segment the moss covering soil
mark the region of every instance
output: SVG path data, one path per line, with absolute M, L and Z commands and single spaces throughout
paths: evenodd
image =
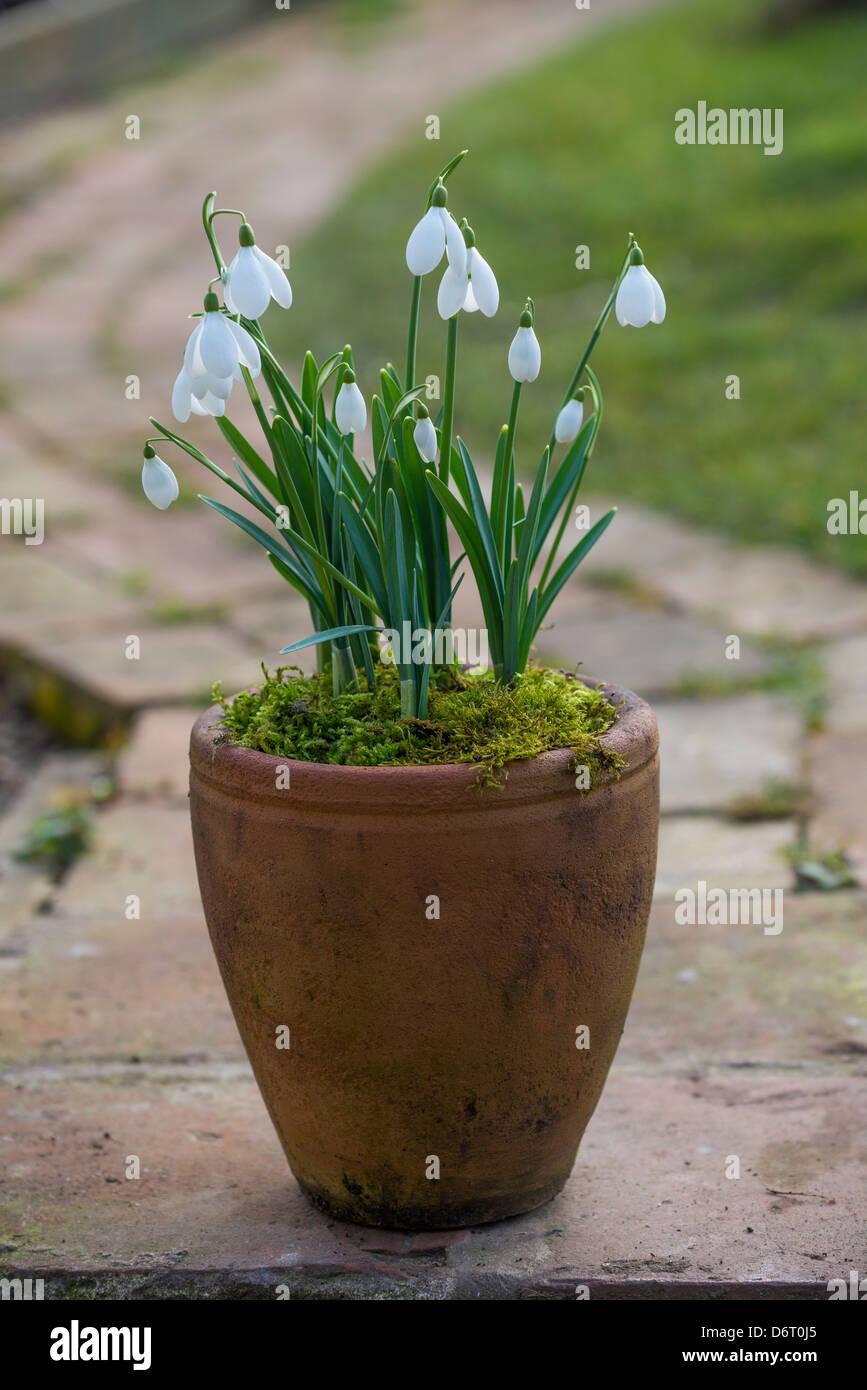
M 465 674 L 455 665 L 432 671 L 426 719 L 400 718 L 399 679 L 393 667 L 378 666 L 375 686 L 369 690 L 362 674 L 358 675 L 359 689 L 332 696 L 330 669 L 307 677 L 296 667 L 280 667 L 271 675 L 263 665 L 264 682 L 258 690 L 225 698 L 218 683 L 213 696 L 222 706 L 225 741 L 291 760 L 357 766 L 395 766 L 467 763 L 478 765 L 480 783 L 501 783 L 506 764 L 565 747 L 574 751 L 572 767 L 587 766 L 590 786 L 618 772 L 620 760 L 599 742 L 616 718 L 616 710 L 600 692 L 558 672 L 532 665 L 510 686 L 501 685 L 490 672 Z

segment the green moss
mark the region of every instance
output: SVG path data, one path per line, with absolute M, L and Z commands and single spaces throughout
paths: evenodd
M 456 667 L 437 668 L 432 675 L 427 719 L 401 719 L 398 677 L 393 667 L 378 667 L 375 687 L 368 691 L 361 676 L 359 691 L 332 697 L 330 669 L 307 678 L 297 667 L 280 668 L 271 676 L 263 665 L 265 680 L 260 689 L 225 700 L 218 683 L 213 696 L 223 705 L 226 740 L 292 760 L 360 766 L 469 763 L 479 765 L 479 784 L 500 782 L 502 769 L 510 762 L 530 758 L 550 749 L 572 748 L 575 763 L 588 766 L 590 786 L 619 769 L 620 760 L 601 746 L 600 736 L 612 726 L 617 713 L 603 695 L 560 673 L 532 666 L 509 687 L 498 683 L 490 673 L 466 676 Z

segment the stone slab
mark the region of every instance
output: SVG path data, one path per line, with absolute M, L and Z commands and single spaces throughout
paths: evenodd
M 694 815 L 690 816 L 663 816 L 660 827 L 660 839 L 655 896 L 671 900 L 679 888 L 694 886 L 699 878 L 717 887 L 789 887 L 792 881 L 792 873 L 783 856 L 784 850 L 795 842 L 797 829 L 795 821 L 784 820 L 742 824 L 733 823 L 715 816 Z
M 664 814 L 720 810 L 736 797 L 759 792 L 768 780 L 797 781 L 800 775 L 803 739 L 799 714 L 789 701 L 766 693 L 752 693 L 721 699 L 689 701 L 656 701 L 654 705 L 660 732 L 661 797 Z
M 863 886 L 867 886 L 867 728 L 856 732 L 840 733 L 836 732 L 814 737 L 808 745 L 807 760 L 808 777 L 813 790 L 813 812 L 809 824 L 809 837 L 812 848 L 821 853 L 845 853 Z
M 17 538 L 0 537 L 0 591 L 4 596 L 0 608 L 0 645 L 27 646 L 39 631 L 59 631 L 67 635 L 100 632 L 108 625 L 126 625 L 142 612 L 140 606 L 114 586 L 85 575 L 44 552 L 48 547 L 27 546 Z
M 539 634 L 536 645 L 538 659 L 573 670 L 578 663 L 582 672 L 613 681 L 648 698 L 678 690 L 690 678 L 723 682 L 743 680 L 760 675 L 768 666 L 764 655 L 742 643 L 739 660 L 725 659 L 726 630 L 712 622 L 701 622 L 691 616 L 630 604 L 597 591 L 584 592 L 578 613 L 567 598 L 555 611 L 551 624 Z M 592 600 L 592 611 L 587 613 L 588 597 Z
M 844 641 L 830 643 L 821 650 L 827 677 L 827 706 L 825 716 L 827 727 L 834 732 L 867 732 L 867 636 L 856 636 Z
M 275 1297 L 278 1283 L 288 1285 L 292 1298 L 570 1298 L 586 1282 L 595 1298 L 827 1298 L 827 1282 L 863 1265 L 864 1106 L 867 1099 L 867 999 L 858 972 L 865 899 L 857 894 L 793 900 L 786 932 L 771 940 L 753 929 L 684 929 L 663 905 L 654 909 L 642 971 L 620 1052 L 564 1193 L 527 1217 L 469 1231 L 412 1236 L 350 1227 L 325 1218 L 306 1203 L 292 1180 L 238 1045 L 220 1023 L 213 979 L 203 993 L 211 1020 L 171 999 L 178 1022 L 170 1043 L 178 1052 L 131 1061 L 124 1052 L 161 1014 L 163 1000 L 152 975 L 161 931 L 192 1002 L 201 986 L 185 973 L 192 925 L 165 916 L 146 942 L 115 928 L 117 959 L 127 961 L 125 1006 L 105 1032 L 106 1049 L 79 1035 L 52 1056 L 9 1058 L 3 1073 L 0 1131 L 6 1191 L 0 1241 L 4 1276 L 30 1272 L 46 1276 L 48 1296 Z M 87 998 L 123 986 L 102 954 L 78 962 L 93 973 L 79 982 Z M 127 1180 L 123 1163 L 133 1153 L 141 1160 L 141 1179 Z M 696 967 L 693 983 L 679 987 L 676 977 L 690 959 Z M 69 957 L 56 955 L 54 979 L 62 987 Z M 739 1179 L 724 1175 L 732 1155 L 740 1160 Z M 167 966 L 161 990 L 172 990 Z
M 867 628 L 867 585 L 786 549 L 741 546 L 716 533 L 698 529 L 632 503 L 619 504 L 616 499 L 587 496 L 593 520 L 617 503 L 619 513 L 600 544 L 581 565 L 585 575 L 611 568 L 633 575 L 669 602 L 690 613 L 715 616 L 729 632 L 739 635 L 776 634 L 800 640 L 819 640 Z
M 131 711 L 152 705 L 210 703 L 210 692 L 214 682 L 220 678 L 228 695 L 255 683 L 260 671 L 259 662 L 244 640 L 229 629 L 215 623 L 193 623 L 160 627 L 134 621 L 132 625 L 113 623 L 111 630 L 64 639 L 59 633 L 54 641 L 46 633 L 27 641 L 23 658 L 37 669 L 47 670 L 72 688 L 91 694 L 109 708 Z M 140 656 L 136 659 L 126 659 L 126 638 L 132 635 L 140 639 Z
M 135 893 L 141 898 L 142 920 L 170 920 L 174 915 L 193 916 L 200 912 L 194 865 L 189 810 L 186 800 L 174 802 L 122 800 L 107 807 L 97 816 L 92 850 L 75 864 L 55 893 L 58 914 L 84 922 L 100 916 L 121 922 L 127 894 Z
M 776 1296 L 780 1285 L 796 1286 L 801 1298 L 827 1298 L 827 1282 L 863 1265 L 860 1229 L 863 1149 L 837 1141 L 816 1172 L 812 1155 L 828 1147 L 832 1122 L 850 1143 L 864 1097 L 864 1079 L 800 1076 L 786 1094 L 778 1077 L 727 1078 L 716 1096 L 698 1097 L 688 1077 L 648 1078 L 616 1067 L 583 1144 L 572 1177 L 561 1195 L 532 1214 L 493 1226 L 416 1237 L 359 1229 L 326 1219 L 310 1207 L 293 1182 L 252 1081 L 228 1069 L 190 1068 L 189 1080 L 152 1071 L 139 1077 L 126 1068 L 69 1083 L 61 1072 L 3 1076 L 12 1093 L 2 1118 L 4 1149 L 14 1155 L 2 1236 L 2 1274 L 28 1271 L 46 1276 L 48 1297 L 75 1294 L 88 1273 L 102 1296 L 236 1296 L 274 1298 L 281 1284 L 298 1297 L 426 1299 L 576 1297 L 578 1283 L 642 1296 L 715 1298 L 733 1285 L 737 1298 Z M 141 1179 L 125 1179 L 126 1156 L 139 1156 Z M 726 1158 L 741 1158 L 741 1178 L 725 1179 Z
M 137 716 L 131 730 L 130 740 L 118 756 L 115 772 L 118 789 L 122 794 L 137 797 L 163 796 L 185 800 L 188 794 L 189 776 L 188 752 L 191 728 L 202 708 L 179 706 L 146 710 Z

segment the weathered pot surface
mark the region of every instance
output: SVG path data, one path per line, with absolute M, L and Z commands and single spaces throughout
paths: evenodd
M 240 1034 L 293 1173 L 310 1199 L 339 1218 L 371 1225 L 413 1230 L 475 1225 L 524 1212 L 556 1195 L 569 1176 L 582 1135 L 598 1100 L 623 1029 L 643 946 L 655 872 L 658 817 L 657 730 L 652 709 L 631 692 L 604 685 L 607 698 L 623 706 L 604 743 L 625 757 L 625 771 L 584 793 L 576 789 L 570 749 L 512 765 L 504 787 L 479 791 L 470 765 L 364 768 L 290 762 L 242 747 L 219 744 L 219 706 L 197 719 L 191 738 L 191 813 L 200 886 L 211 938 Z

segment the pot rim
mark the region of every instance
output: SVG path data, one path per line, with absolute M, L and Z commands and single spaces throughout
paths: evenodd
M 190 735 L 190 767 L 197 780 L 225 793 L 287 806 L 287 790 L 276 785 L 276 769 L 288 768 L 292 802 L 327 805 L 338 811 L 341 805 L 354 812 L 398 809 L 401 803 L 412 807 L 414 813 L 457 799 L 456 794 L 478 787 L 478 764 L 465 763 L 363 766 L 337 765 L 294 760 L 239 745 L 219 743 L 221 706 L 215 703 L 197 717 Z M 640 697 L 628 689 L 587 677 L 571 676 L 591 688 L 601 688 L 611 704 L 620 705 L 616 722 L 599 740 L 605 748 L 624 759 L 619 778 L 607 771 L 584 796 L 591 796 L 605 787 L 620 785 L 657 757 L 658 733 L 653 709 Z M 495 796 L 497 806 L 575 795 L 574 778 L 569 773 L 575 751 L 565 747 L 507 764 L 507 778 L 500 787 L 480 789 L 488 806 Z M 462 798 L 462 809 L 478 809 L 480 798 Z

